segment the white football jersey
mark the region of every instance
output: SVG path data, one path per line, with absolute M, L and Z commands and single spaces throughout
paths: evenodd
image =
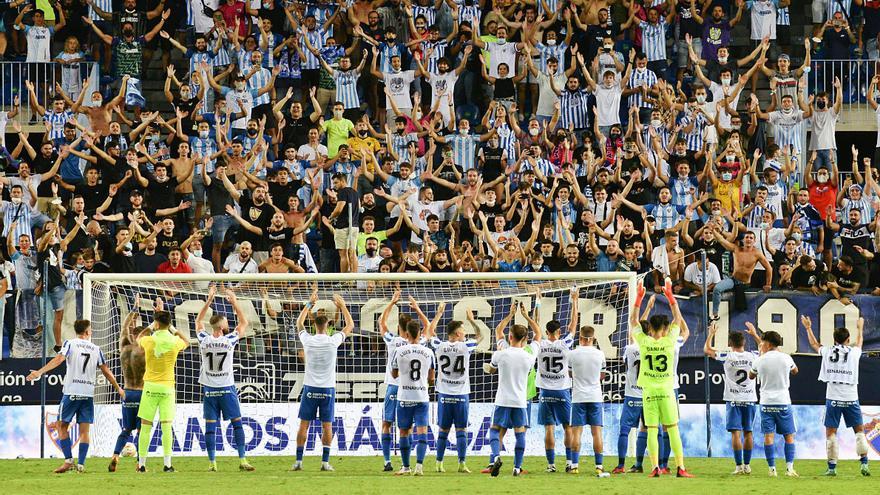
M 599 403 L 603 402 L 601 382 L 601 373 L 605 370 L 606 364 L 604 353 L 594 346 L 579 346 L 568 354 L 568 360 L 572 376 L 572 403 Z
M 538 369 L 536 377 L 536 387 L 540 389 L 553 390 L 563 390 L 570 389 L 572 385 L 569 373 L 568 356 L 573 340 L 573 334 L 567 333 L 563 337 L 554 341 L 544 340 L 539 341 L 537 357 Z
M 66 371 L 63 386 L 63 395 L 93 397 L 96 381 L 97 368 L 105 363 L 104 355 L 99 347 L 91 341 L 79 338 L 74 338 L 64 342 L 60 353 L 65 356 L 66 366 Z
M 337 349 L 343 342 L 346 336 L 341 332 L 337 332 L 332 335 L 322 334 L 312 335 L 305 331 L 300 331 L 299 336 L 303 346 L 306 366 L 304 384 L 306 386 L 322 388 L 335 388 L 336 382 Z
M 408 344 L 407 340 L 401 337 L 388 332 L 383 334 L 383 339 L 386 345 L 387 356 L 385 376 L 385 385 L 399 385 L 399 380 L 393 377 L 391 372 L 392 368 L 392 363 L 396 349 Z
M 764 353 L 753 361 L 752 372 L 756 373 L 760 391 L 760 405 L 791 405 L 791 400 L 789 391 L 791 370 L 795 368 L 795 364 L 791 356 L 776 350 Z
M 491 359 L 491 366 L 497 369 L 499 378 L 495 401 L 496 406 L 523 408 L 527 408 L 527 392 L 528 376 L 534 365 L 540 348 L 539 343 L 529 343 L 532 353 L 523 348 L 509 347 L 494 352 Z
M 758 357 L 758 353 L 751 351 L 738 352 L 730 351 L 728 352 L 718 352 L 715 359 L 723 363 L 725 388 L 724 389 L 723 400 L 727 402 L 741 402 L 752 403 L 757 402 L 756 384 L 754 379 L 749 377 L 749 372 L 752 368 L 754 360 Z
M 832 346 L 820 346 L 819 353 L 822 359 L 819 380 L 826 382 L 826 399 L 840 401 L 858 401 L 859 362 L 862 352 L 861 348 L 836 344 Z
M 470 365 L 470 357 L 476 348 L 477 342 L 471 339 L 459 342 L 448 342 L 435 338 L 430 342 L 435 351 L 438 372 L 436 383 L 436 388 L 438 393 L 453 395 L 468 395 L 470 391 L 469 373 Z
M 627 397 L 638 398 L 642 398 L 643 393 L 641 388 L 637 384 L 639 374 L 640 358 L 639 346 L 635 343 L 631 343 L 626 346 L 624 350 L 624 358 L 626 369 L 626 379 L 624 395 Z
M 421 344 L 407 344 L 396 349 L 392 363 L 392 369 L 398 370 L 399 377 L 397 400 L 401 402 L 429 402 L 428 383 L 428 371 L 434 367 L 434 355 L 429 348 Z
M 202 386 L 215 387 L 227 387 L 235 385 L 233 370 L 233 354 L 239 339 L 238 333 L 233 331 L 217 338 L 205 331 L 197 333 L 201 363 L 199 382 Z

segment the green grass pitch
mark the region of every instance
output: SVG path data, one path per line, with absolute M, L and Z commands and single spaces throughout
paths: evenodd
M 486 462 L 486 456 L 471 459 L 468 464 L 474 474 L 458 474 L 455 455 L 445 461 L 447 473 L 436 473 L 434 460 L 430 458 L 425 462 L 425 477 L 399 477 L 383 472 L 381 457 L 343 457 L 330 459 L 337 471 L 330 473 L 320 472 L 320 458 L 306 457 L 302 472 L 288 472 L 292 457 L 256 457 L 249 459 L 258 471 L 251 473 L 239 473 L 236 458 L 218 457 L 219 473 L 206 472 L 207 458 L 175 458 L 176 473 L 162 473 L 162 457 L 151 457 L 148 464 L 149 473 L 135 473 L 135 459 L 123 458 L 116 473 L 107 473 L 108 459 L 88 458 L 86 473 L 53 474 L 52 470 L 59 465 L 60 460 L 0 460 L 0 482 L 3 494 L 107 494 L 160 493 L 213 495 L 228 493 L 263 495 L 279 493 L 328 494 L 408 494 L 469 493 L 479 494 L 514 493 L 522 494 L 545 493 L 576 494 L 594 490 L 602 495 L 641 493 L 645 494 L 706 495 L 725 491 L 738 495 L 771 493 L 777 495 L 793 493 L 812 495 L 831 493 L 854 495 L 873 492 L 877 489 L 876 479 L 861 477 L 857 461 L 844 461 L 839 464 L 837 478 L 824 478 L 825 461 L 798 461 L 795 466 L 801 477 L 793 480 L 784 476 L 784 461 L 777 479 L 768 478 L 766 463 L 760 459 L 753 463 L 753 473 L 749 476 L 732 476 L 733 464 L 731 459 L 687 459 L 687 466 L 697 479 L 677 479 L 673 476 L 665 476 L 661 479 L 649 479 L 646 474 L 626 474 L 600 480 L 593 475 L 591 456 L 582 456 L 581 474 L 545 473 L 546 464 L 542 457 L 527 457 L 523 467 L 530 472 L 521 478 L 511 477 L 512 458 L 507 456 L 500 476 L 494 479 L 478 472 Z M 392 463 L 399 468 L 399 458 Z

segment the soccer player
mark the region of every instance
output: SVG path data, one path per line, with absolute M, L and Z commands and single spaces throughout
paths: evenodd
M 691 478 L 684 465 L 683 449 L 678 424 L 678 409 L 674 394 L 673 365 L 676 342 L 681 332 L 681 328 L 686 325 L 673 293 L 671 280 L 667 277 L 663 289 L 673 315 L 672 323 L 666 315 L 653 315 L 643 324 L 638 319 L 638 311 L 645 292 L 644 286 L 640 282 L 637 289 L 636 304 L 631 312 L 630 323 L 635 330 L 634 338 L 639 347 L 641 362 L 639 369 L 638 385 L 643 388 L 643 406 L 644 422 L 647 429 L 647 445 L 653 468 L 650 477 L 660 477 L 658 430 L 661 423 L 669 435 L 671 449 L 676 459 L 678 477 Z
M 502 463 L 500 455 L 501 442 L 507 429 L 513 429 L 516 435 L 513 476 L 522 475 L 522 464 L 524 456 L 526 439 L 526 429 L 529 423 L 527 408 L 527 388 L 529 372 L 533 368 L 539 351 L 542 334 L 540 327 L 529 318 L 521 302 L 511 305 L 511 312 L 496 326 L 496 338 L 499 350 L 493 353 L 490 363 L 483 367 L 486 372 L 499 374 L 499 379 L 490 433 L 490 444 L 493 460 L 490 474 L 494 477 L 498 476 Z M 527 319 L 534 333 L 533 341 L 527 344 L 528 328 L 518 324 L 512 325 L 507 341 L 503 340 L 503 332 L 513 317 L 517 307 Z M 531 347 L 531 352 L 526 351 L 525 346 Z
M 353 318 L 341 296 L 334 294 L 333 301 L 344 322 L 341 332 L 336 332 L 331 335 L 327 333 L 329 322 L 326 314 L 312 314 L 311 309 L 317 301 L 317 293 L 313 293 L 310 301 L 306 304 L 297 321 L 297 325 L 306 363 L 304 386 L 302 391 L 299 412 L 300 425 L 297 435 L 296 461 L 291 470 L 296 471 L 302 470 L 302 463 L 309 427 L 312 421 L 320 418 L 322 425 L 322 462 L 321 471 L 334 471 L 329 461 L 332 441 L 335 400 L 337 349 L 352 332 L 354 328 Z M 310 334 L 305 327 L 305 321 L 308 316 L 314 322 L 315 334 Z
M 862 353 L 864 318 L 858 318 L 856 326 L 857 331 L 854 345 L 850 345 L 850 331 L 844 327 L 835 329 L 833 334 L 834 346 L 821 346 L 813 333 L 810 317 L 802 316 L 801 321 L 807 332 L 809 344 L 822 358 L 819 380 L 826 382 L 826 446 L 828 461 L 826 476 L 836 476 L 836 467 L 838 455 L 838 441 L 836 436 L 842 415 L 847 428 L 853 428 L 856 440 L 856 452 L 860 458 L 860 471 L 863 476 L 870 476 L 868 465 L 868 443 L 865 435 L 858 395 L 859 361 Z
M 89 320 L 77 320 L 74 324 L 75 338 L 65 341 L 60 352 L 42 368 L 30 372 L 26 379 L 33 381 L 37 380 L 44 374 L 59 366 L 62 362 L 66 362 L 66 368 L 59 419 L 58 431 L 60 443 L 65 460 L 61 466 L 55 469 L 54 473 L 65 473 L 74 468 L 72 452 L 72 444 L 69 434 L 69 427 L 75 416 L 79 429 L 79 449 L 76 470 L 82 473 L 89 446 L 89 429 L 94 420 L 94 406 L 93 402 L 96 372 L 98 368 L 124 400 L 125 393 L 106 364 L 103 353 L 98 346 L 91 341 L 91 325 Z
M 545 454 L 548 464 L 545 472 L 552 473 L 557 471 L 555 464 L 555 425 L 562 425 L 564 434 L 564 442 L 566 450 L 566 472 L 571 468 L 571 440 L 570 436 L 571 400 L 571 379 L 568 367 L 567 355 L 571 347 L 576 329 L 577 293 L 575 288 L 572 292 L 572 302 L 571 309 L 573 314 L 565 335 L 560 338 L 561 323 L 555 319 L 546 323 L 546 340 L 539 341 L 537 358 L 538 368 L 536 383 L 539 393 L 538 423 L 545 427 Z M 535 313 L 540 305 L 540 298 L 536 296 Z
M 164 472 L 175 472 L 171 463 L 172 441 L 172 422 L 176 411 L 175 382 L 175 366 L 178 354 L 190 345 L 187 335 L 173 327 L 171 314 L 163 309 L 162 299 L 157 299 L 158 305 L 149 328 L 153 334 L 140 337 L 137 342 L 144 351 L 145 359 L 144 387 L 138 414 L 141 421 L 138 445 L 138 472 L 145 472 L 153 422 L 158 411 L 161 425 L 161 441 L 163 449 Z
M 751 474 L 750 462 L 753 448 L 753 425 L 756 413 L 757 396 L 754 379 L 748 377 L 748 373 L 758 352 L 745 350 L 745 336 L 740 332 L 731 332 L 728 337 L 729 351 L 718 351 L 711 346 L 717 330 L 717 322 L 711 322 L 704 346 L 705 355 L 723 363 L 724 375 L 724 391 L 723 398 L 726 404 L 726 428 L 731 434 L 732 447 L 736 466 L 734 475 Z M 755 328 L 750 322 L 746 322 L 747 332 L 761 348 L 761 340 Z
M 396 415 L 399 430 L 402 467 L 396 474 L 401 475 L 411 474 L 415 476 L 423 476 L 423 463 L 427 450 L 427 434 L 429 401 L 428 386 L 435 382 L 434 355 L 430 349 L 420 343 L 423 326 L 417 321 L 411 320 L 406 324 L 405 333 L 407 344 L 397 348 L 392 359 L 392 375 L 399 380 Z M 414 438 L 416 445 L 416 466 L 410 471 L 410 460 L 411 442 Z M 410 436 L 415 425 L 415 435 Z
M 624 349 L 623 357 L 626 367 L 624 398 L 619 424 L 619 432 L 617 445 L 618 455 L 618 465 L 613 469 L 612 474 L 635 473 L 642 473 L 644 456 L 647 446 L 647 431 L 639 424 L 643 422 L 643 390 L 637 383 L 639 375 L 640 361 L 639 347 L 634 338 L 634 329 L 630 328 L 627 345 Z M 640 428 L 637 434 L 635 463 L 627 472 L 625 465 L 629 434 L 633 428 Z M 646 320 L 653 307 L 656 295 L 652 295 L 648 302 L 640 320 Z
M 138 312 L 140 297 L 136 296 L 132 309 L 127 315 L 120 333 L 119 349 L 121 365 L 125 388 L 125 397 L 122 403 L 122 424 L 108 469 L 109 472 L 115 472 L 117 468 L 119 457 L 125 445 L 130 441 L 132 432 L 140 429 L 140 422 L 137 416 L 142 393 L 145 362 L 143 349 L 137 344 L 137 339 L 147 334 L 148 330 L 134 325 Z
M 786 476 L 799 477 L 794 469 L 795 447 L 795 427 L 789 390 L 790 376 L 797 374 L 798 370 L 791 356 L 778 350 L 782 343 L 782 336 L 773 330 L 763 334 L 760 356 L 754 360 L 748 376 L 753 379 L 757 377 L 760 388 L 760 406 L 762 431 L 764 435 L 764 449 L 771 477 L 776 477 L 774 437 L 776 433 L 782 434 L 785 440 L 784 451 L 786 462 Z
M 203 389 L 203 415 L 206 423 L 205 440 L 209 461 L 208 471 L 217 472 L 216 456 L 216 433 L 221 419 L 227 419 L 231 421 L 234 439 L 239 457 L 239 470 L 244 471 L 256 470 L 247 460 L 245 450 L 246 445 L 244 431 L 241 419 L 241 410 L 233 373 L 233 356 L 239 339 L 243 337 L 249 323 L 237 301 L 236 297 L 231 288 L 226 288 L 226 298 L 233 308 L 238 324 L 231 333 L 227 318 L 215 312 L 208 321 L 213 332 L 209 334 L 205 329 L 203 321 L 215 297 L 216 287 L 212 285 L 209 289 L 205 304 L 197 316 L 195 323 L 201 361 L 199 381 Z
M 571 447 L 572 466 L 569 473 L 578 474 L 582 431 L 585 425 L 590 425 L 594 452 L 595 470 L 597 477 L 607 477 L 611 475 L 605 472 L 603 466 L 603 439 L 602 435 L 603 417 L 603 399 L 601 383 L 605 376 L 606 361 L 604 355 L 595 345 L 595 329 L 591 326 L 582 326 L 579 330 L 579 346 L 568 354 L 568 359 L 572 377 L 572 382 Z M 577 293 L 573 292 L 572 324 L 576 327 L 578 319 L 577 304 Z
M 458 473 L 471 473 L 465 463 L 468 444 L 467 434 L 470 386 L 469 376 L 470 358 L 483 336 L 471 310 L 466 311 L 467 320 L 474 332 L 476 339 L 466 339 L 464 331 L 464 324 L 460 321 L 452 321 L 447 327 L 447 341 L 441 341 L 435 334 L 436 324 L 443 313 L 444 304 L 439 305 L 436 318 L 429 327 L 430 346 L 434 349 L 438 368 L 436 388 L 438 393 L 438 424 L 440 431 L 437 441 L 437 472 L 445 472 L 443 461 L 448 442 L 449 432 L 454 424 L 456 431 L 456 446 L 459 464 Z
M 386 347 L 387 355 L 385 377 L 386 392 L 384 398 L 381 440 L 384 462 L 383 471 L 389 472 L 394 470 L 390 460 L 392 441 L 392 430 L 396 417 L 398 385 L 399 381 L 392 373 L 391 364 L 395 349 L 408 344 L 406 339 L 400 336 L 404 331 L 411 317 L 405 314 L 398 314 L 398 336 L 388 330 L 387 321 L 400 298 L 400 291 L 396 290 L 393 294 L 391 299 L 379 319 L 379 325 Z

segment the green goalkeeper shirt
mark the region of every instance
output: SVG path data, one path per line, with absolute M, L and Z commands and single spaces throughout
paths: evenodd
M 676 323 L 669 326 L 667 334 L 663 337 L 657 339 L 644 333 L 640 325 L 634 335 L 635 340 L 639 347 L 641 359 L 637 384 L 644 389 L 672 389 L 674 385 L 674 355 L 677 341 L 681 330 Z

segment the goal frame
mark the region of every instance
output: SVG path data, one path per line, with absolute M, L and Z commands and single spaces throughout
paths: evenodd
M 300 282 L 320 281 L 337 282 L 368 281 L 407 281 L 411 282 L 440 281 L 543 281 L 590 280 L 598 282 L 625 282 L 634 288 L 640 276 L 634 272 L 523 272 L 429 273 L 386 273 L 272 274 L 267 273 L 255 274 L 149 274 L 85 273 L 83 281 L 83 318 L 91 320 L 92 310 L 92 286 L 94 282 L 122 282 L 127 283 L 148 282 L 237 282 L 258 281 L 281 282 L 289 281 Z M 636 295 L 634 290 L 628 290 L 629 308 L 634 305 Z

